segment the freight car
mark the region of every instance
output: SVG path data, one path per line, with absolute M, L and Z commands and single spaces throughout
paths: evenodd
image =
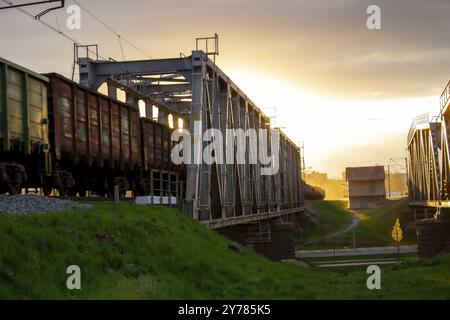
M 148 194 L 160 196 L 168 196 L 177 194 L 180 182 L 179 167 L 172 165 L 170 159 L 172 129 L 167 126 L 145 118 L 140 118 L 138 106 L 125 103 L 84 87 L 56 73 L 40 75 L 2 59 L 0 66 L 0 141 L 1 145 L 0 162 L 0 193 L 16 194 L 23 188 L 42 188 L 44 194 L 49 195 L 55 188 L 60 195 L 85 196 L 88 190 L 100 195 L 112 195 L 114 186 L 118 185 L 122 197 L 128 189 L 138 194 Z
M 167 126 L 156 122 L 146 118 L 140 118 L 141 140 L 141 151 L 142 167 L 138 186 L 136 191 L 138 195 L 153 195 L 157 196 L 182 194 L 184 188 L 183 184 L 185 179 L 185 171 L 182 165 L 176 166 L 171 160 L 170 154 L 175 142 L 171 142 L 171 135 L 173 130 Z
M 22 187 L 29 187 L 43 184 L 44 178 L 51 174 L 49 148 L 47 102 L 47 90 L 48 78 L 31 71 L 8 61 L 0 58 L 0 194 L 5 193 L 16 194 L 20 192 Z
M 139 111 L 137 106 L 124 103 L 90 90 L 55 73 L 46 75 L 49 80 L 49 89 L 48 93 L 50 126 L 49 135 L 52 148 L 52 158 L 55 162 L 53 177 L 47 180 L 44 186 L 44 193 L 48 194 L 54 186 L 62 194 L 74 195 L 77 193 L 84 196 L 87 190 L 91 190 L 99 194 L 112 194 L 115 185 L 119 186 L 122 194 L 135 185 L 138 178 L 138 173 L 141 166 L 140 143 Z

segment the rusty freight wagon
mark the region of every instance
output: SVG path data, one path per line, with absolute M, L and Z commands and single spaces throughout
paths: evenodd
M 4 59 L 0 58 L 0 194 L 5 193 L 16 194 L 20 192 L 23 187 L 39 187 L 50 172 L 48 130 L 47 97 L 47 78 Z
M 136 186 L 141 165 L 139 113 L 138 107 L 121 102 L 82 86 L 60 75 L 54 73 L 45 75 L 49 78 L 49 95 L 50 139 L 55 166 L 53 177 L 45 185 L 45 193 L 49 194 L 52 188 L 57 188 L 60 194 L 84 195 L 88 189 L 99 194 L 112 194 L 115 185 L 119 185 L 122 194 Z
M 159 196 L 172 196 L 179 195 L 181 191 L 180 186 L 184 171 L 181 166 L 174 165 L 171 160 L 171 151 L 174 144 L 171 140 L 171 135 L 173 131 L 170 127 L 146 118 L 141 118 L 141 137 L 142 149 L 141 147 L 143 166 L 143 174 L 140 183 L 139 194 Z
M 183 188 L 182 184 L 185 178 L 185 171 L 182 166 L 175 166 L 171 161 L 170 154 L 174 143 L 171 139 L 172 130 L 168 125 L 167 119 L 160 117 L 160 122 L 140 117 L 138 105 L 126 103 L 87 88 L 56 73 L 41 75 L 0 58 L 0 193 L 18 194 L 24 188 L 42 188 L 44 194 L 49 195 L 56 189 L 59 195 L 85 196 L 88 190 L 100 196 L 107 195 L 111 196 L 117 184 L 122 196 L 129 190 L 139 194 L 166 197 L 178 196 Z

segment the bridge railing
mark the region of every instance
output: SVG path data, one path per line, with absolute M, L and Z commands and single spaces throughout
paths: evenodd
M 440 97 L 440 113 L 442 116 L 442 112 L 444 108 L 448 105 L 450 97 L 450 80 L 442 93 Z
M 412 124 L 408 133 L 407 142 L 408 146 L 410 144 L 412 139 L 415 132 L 418 127 L 421 127 L 426 124 L 428 125 L 429 123 L 429 115 L 427 112 L 416 117 L 412 123 Z

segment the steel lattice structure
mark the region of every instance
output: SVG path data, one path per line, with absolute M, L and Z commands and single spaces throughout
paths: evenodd
M 408 136 L 408 145 L 410 169 L 408 173 L 409 187 L 409 196 L 414 202 L 440 200 L 440 187 L 441 183 L 440 178 L 441 132 L 441 122 L 430 122 L 427 114 L 416 117 L 413 123 Z
M 450 82 L 445 89 L 441 96 L 440 103 L 441 110 L 439 116 L 430 121 L 428 114 L 423 115 L 416 117 L 409 132 L 407 141 L 408 145 L 410 169 L 408 173 L 408 183 L 410 200 L 412 205 L 422 207 L 431 207 L 435 208 L 446 207 L 450 207 L 449 201 L 450 173 L 450 148 L 449 150 L 450 138 Z
M 108 83 L 108 95 L 115 96 L 118 87 L 126 92 L 127 101 L 134 104 L 141 100 L 145 102 L 147 117 L 154 117 L 152 110 L 154 105 L 159 106 L 158 117 L 161 122 L 167 121 L 167 114 L 173 114 L 175 123 L 179 117 L 187 120 L 186 127 L 193 130 L 197 121 L 202 120 L 201 135 L 211 128 L 219 130 L 225 137 L 227 129 L 267 129 L 267 136 L 257 136 L 257 143 L 259 148 L 266 138 L 269 142 L 274 135 L 278 135 L 280 140 L 278 173 L 274 175 L 261 175 L 262 166 L 259 162 L 255 164 L 216 164 L 196 164 L 202 148 L 195 148 L 191 155 L 191 164 L 186 165 L 186 187 L 182 209 L 196 219 L 219 226 L 257 221 L 266 218 L 299 212 L 303 207 L 301 168 L 301 149 L 297 146 L 279 129 L 271 128 L 270 120 L 215 63 L 205 51 L 195 50 L 191 56 L 171 59 L 157 59 L 138 61 L 99 61 L 88 58 L 79 58 L 80 83 L 96 90 L 104 83 Z M 193 135 L 191 140 L 193 147 L 203 137 Z M 245 158 L 249 160 L 251 147 L 247 142 Z M 225 144 L 215 146 L 220 150 L 226 153 Z M 237 157 L 235 148 L 231 157 Z M 208 143 L 202 142 L 204 148 Z
M 449 199 L 450 159 L 449 143 L 450 133 L 450 82 L 442 93 L 440 101 L 440 114 L 431 121 L 428 120 L 428 115 L 417 117 L 413 123 L 408 136 L 408 144 L 410 169 L 408 174 L 409 186 L 409 205 L 414 218 L 417 234 L 418 256 L 432 257 L 443 252 L 448 252 L 450 240 L 450 203 Z

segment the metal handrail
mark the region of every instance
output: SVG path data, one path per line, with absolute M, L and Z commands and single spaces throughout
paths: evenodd
M 442 112 L 443 110 L 447 105 L 449 101 L 450 97 L 450 80 L 447 84 L 440 97 L 440 114 L 442 117 Z
M 409 145 L 415 132 L 418 125 L 423 124 L 429 123 L 429 114 L 427 113 L 425 113 L 415 117 L 408 133 L 407 140 L 408 145 Z

